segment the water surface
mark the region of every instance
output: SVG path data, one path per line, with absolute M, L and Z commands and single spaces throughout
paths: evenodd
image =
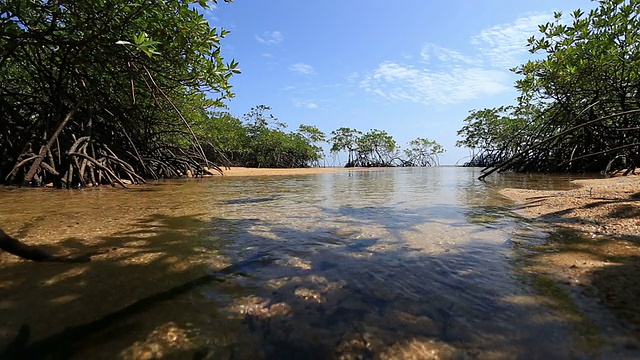
M 357 358 L 563 358 L 584 356 L 567 321 L 542 304 L 514 267 L 517 259 L 513 238 L 519 220 L 509 212 L 510 204 L 495 191 L 504 186 L 542 188 L 570 186 L 562 179 L 540 176 L 500 175 L 478 182 L 479 169 L 441 167 L 344 172 L 303 176 L 233 177 L 159 182 L 127 190 L 91 189 L 77 191 L 10 189 L 0 190 L 0 223 L 8 232 L 36 242 L 49 238 L 64 239 L 63 246 L 81 251 L 90 243 L 94 248 L 111 249 L 112 258 L 97 259 L 81 268 L 66 264 L 1 263 L 0 348 L 30 354 L 82 358 L 143 358 L 151 355 L 164 358 L 248 359 Z

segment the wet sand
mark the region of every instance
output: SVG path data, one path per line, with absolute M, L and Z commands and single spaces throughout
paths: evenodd
M 549 223 L 570 228 L 593 236 L 611 236 L 635 240 L 640 236 L 640 176 L 628 176 L 603 179 L 572 180 L 581 188 L 563 191 L 512 189 L 502 189 L 500 193 L 518 203 L 517 210 L 526 217 L 539 219 Z
M 600 328 L 606 332 L 615 332 L 619 337 L 619 344 L 626 348 L 638 348 L 640 344 L 640 304 L 637 300 L 640 291 L 640 176 L 631 176 L 602 179 L 572 180 L 580 188 L 560 191 L 540 190 L 504 189 L 499 192 L 516 203 L 515 211 L 548 233 L 547 242 L 524 246 L 533 251 L 524 262 L 523 271 L 536 276 L 544 285 L 538 289 L 544 295 L 550 288 L 570 293 L 577 310 L 590 318 L 589 327 L 598 327 L 598 323 L 609 323 L 612 317 L 618 328 Z M 598 311 L 603 306 L 609 311 Z

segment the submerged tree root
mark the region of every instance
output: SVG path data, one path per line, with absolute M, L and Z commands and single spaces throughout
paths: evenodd
M 97 255 L 99 253 L 92 253 L 74 257 L 64 257 L 51 254 L 44 250 L 23 243 L 19 240 L 8 235 L 0 228 L 0 249 L 22 258 L 25 259 L 38 262 L 54 262 L 77 263 L 89 262 L 91 260 L 91 256 Z

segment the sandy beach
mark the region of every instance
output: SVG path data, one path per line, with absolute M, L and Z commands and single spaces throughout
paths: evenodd
M 505 189 L 500 193 L 516 202 L 518 212 L 527 217 L 544 221 L 555 225 L 570 228 L 588 234 L 592 237 L 602 235 L 619 237 L 637 241 L 640 237 L 640 176 L 629 176 L 601 179 L 576 180 L 571 181 L 581 187 L 577 189 L 563 191 L 541 190 Z
M 290 175 L 305 175 L 330 173 L 356 171 L 374 171 L 386 168 L 369 168 L 357 167 L 353 168 L 335 167 L 321 167 L 299 168 L 258 168 L 236 167 L 223 167 L 223 176 L 267 176 Z
M 598 328 L 599 320 L 607 316 L 615 316 L 619 329 L 600 329 L 604 332 L 615 332 L 623 347 L 639 347 L 640 331 L 640 276 L 640 176 L 633 176 L 572 181 L 581 188 L 563 191 L 505 189 L 500 192 L 515 202 L 515 212 L 531 220 L 549 234 L 546 242 L 538 245 L 524 244 L 525 248 L 532 250 L 525 258 L 522 271 L 532 275 L 539 293 L 554 298 L 552 306 L 571 308 L 583 319 L 583 328 Z M 564 302 L 569 304 L 561 305 L 563 292 L 571 295 L 565 299 L 574 299 Z M 598 311 L 601 306 L 608 308 L 608 312 Z
M 315 174 L 332 173 L 340 171 L 345 171 L 345 168 L 320 168 L 316 167 L 310 168 L 258 168 L 236 167 L 224 167 L 222 176 L 262 176 L 285 175 L 302 175 Z

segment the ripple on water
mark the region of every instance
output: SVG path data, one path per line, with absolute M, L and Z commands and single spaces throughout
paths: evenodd
M 120 281 L 122 302 L 134 303 L 138 296 L 153 298 L 160 288 L 171 288 L 167 296 L 99 328 L 94 334 L 66 332 L 66 340 L 77 344 L 76 358 L 121 355 L 131 358 L 148 348 L 168 354 L 185 352 L 206 358 L 333 358 L 486 357 L 490 358 L 563 357 L 580 353 L 572 347 L 563 322 L 530 297 L 530 289 L 512 273 L 510 236 L 515 222 L 493 190 L 496 184 L 478 182 L 478 169 L 445 168 L 397 169 L 288 177 L 219 179 L 159 183 L 152 191 L 112 191 L 33 193 L 19 203 L 20 194 L 1 192 L 0 197 L 7 205 L 0 213 L 3 225 L 14 230 L 25 228 L 32 237 L 68 236 L 82 228 L 87 238 L 120 240 L 122 248 L 144 239 L 140 252 L 153 248 L 159 254 L 152 271 L 167 270 L 163 253 L 168 245 L 187 239 L 204 249 L 200 253 L 235 265 L 226 272 L 214 265 L 205 270 L 209 279 L 187 289 L 179 281 L 146 283 L 152 267 L 133 267 L 122 261 L 120 274 L 131 281 Z M 55 309 L 32 299 L 33 315 L 2 311 L 0 315 L 14 325 L 45 317 Z M 40 332 L 45 340 L 73 324 L 59 319 Z M 114 279 L 104 278 L 102 283 L 87 284 L 81 291 L 113 286 Z M 106 308 L 92 314 L 94 320 L 119 310 Z M 79 223 L 66 230 L 59 227 L 71 219 Z M 5 328 L 1 340 L 8 343 L 12 329 Z M 54 343 L 44 342 L 50 352 L 61 351 Z M 59 313 L 72 314 L 73 308 L 55 308 Z M 26 288 L 15 287 L 16 294 L 27 294 Z M 100 274 L 100 266 L 90 270 L 90 274 Z M 73 305 L 92 308 L 91 302 Z M 184 272 L 185 282 L 194 273 Z M 118 334 L 107 339 L 99 334 Z M 88 315 L 77 322 L 89 321 Z

